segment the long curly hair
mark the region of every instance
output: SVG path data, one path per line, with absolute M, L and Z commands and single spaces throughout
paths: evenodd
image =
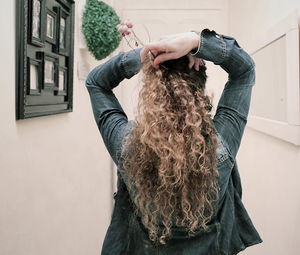
M 140 214 L 143 225 L 147 229 L 150 240 L 157 244 L 166 244 L 167 238 L 171 237 L 173 227 L 184 227 L 190 235 L 200 228 L 205 230 L 214 213 L 212 201 L 217 201 L 219 196 L 217 181 L 218 177 L 216 152 L 217 140 L 210 113 L 212 109 L 211 98 L 206 93 L 205 86 L 207 78 L 205 65 L 200 67 L 199 71 L 188 68 L 188 56 L 184 56 L 178 59 L 166 61 L 157 68 L 153 67 L 149 58 L 144 61 L 142 69 L 143 73 L 142 86 L 139 95 L 137 114 L 135 118 L 136 125 L 125 139 L 125 145 L 122 154 L 123 155 L 122 166 L 132 181 L 128 188 L 134 192 L 135 215 Z

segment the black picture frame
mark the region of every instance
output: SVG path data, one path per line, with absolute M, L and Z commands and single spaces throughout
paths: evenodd
M 32 7 L 34 3 L 33 0 L 20 0 L 15 1 L 16 7 L 16 95 L 16 108 L 15 115 L 17 120 L 49 115 L 73 112 L 73 84 L 74 62 L 74 36 L 75 14 L 75 4 L 73 0 L 40 0 L 40 17 L 41 17 L 39 29 L 40 33 L 38 37 L 32 35 L 33 28 L 32 17 L 33 12 Z M 56 10 L 62 10 L 62 15 L 69 14 L 68 18 L 69 22 L 67 26 L 68 46 L 65 52 L 60 52 L 58 46 L 58 39 L 57 14 Z M 56 18 L 55 24 L 56 26 L 54 34 L 55 40 L 47 35 L 47 12 Z M 63 89 L 59 89 L 59 75 L 61 71 L 65 78 L 63 82 Z M 45 70 L 53 70 L 53 72 L 45 73 Z M 35 27 L 35 35 L 37 31 Z
M 57 14 L 57 36 L 56 51 L 58 54 L 67 56 L 69 55 L 69 51 L 68 50 L 70 47 L 69 42 L 70 44 L 70 33 L 69 35 L 70 28 L 69 30 L 70 24 L 70 13 L 67 11 L 62 7 L 58 7 L 54 9 Z
M 68 77 L 68 70 L 67 68 L 63 66 L 59 66 L 58 73 L 58 82 L 56 87 L 55 88 L 55 95 L 67 95 L 67 91 Z
M 59 56 L 52 54 L 44 52 L 37 52 L 37 56 L 42 62 L 42 76 L 43 80 L 42 81 L 43 89 L 46 90 L 54 91 L 54 90 L 58 83 L 58 74 L 59 60 Z
M 28 31 L 29 33 L 28 38 L 30 43 L 37 46 L 42 47 L 44 47 L 45 43 L 45 6 L 46 0 L 29 0 L 28 19 L 29 30 Z M 37 21 L 37 15 L 39 16 Z
M 46 18 L 46 30 L 45 28 L 46 41 L 52 44 L 56 45 L 57 41 L 57 14 L 53 11 L 49 9 L 47 9 Z
M 37 59 L 35 59 L 28 57 L 27 60 L 28 67 L 27 70 L 27 81 L 28 79 L 27 94 L 30 95 L 37 95 L 37 96 L 41 95 L 42 85 L 42 72 L 43 68 L 42 61 Z M 37 82 L 36 86 L 31 86 L 33 82 Z

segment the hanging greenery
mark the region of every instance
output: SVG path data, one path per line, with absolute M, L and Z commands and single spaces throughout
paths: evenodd
M 88 49 L 98 61 L 105 58 L 115 50 L 119 45 L 122 38 L 117 30 L 117 25 L 120 24 L 120 19 L 113 8 L 107 4 L 102 1 L 94 0 L 88 0 L 85 7 L 82 18 L 82 27 L 81 29 L 84 36 Z

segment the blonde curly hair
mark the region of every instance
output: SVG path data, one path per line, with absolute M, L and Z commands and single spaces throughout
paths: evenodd
M 148 231 L 149 237 L 154 243 L 165 244 L 172 233 L 171 226 L 185 227 L 190 235 L 200 228 L 205 229 L 214 213 L 212 202 L 218 200 L 218 188 L 217 181 L 218 177 L 216 152 L 217 140 L 210 113 L 212 109 L 211 98 L 206 95 L 205 85 L 207 79 L 206 66 L 201 66 L 199 71 L 188 68 L 188 57 L 184 56 L 178 59 L 166 61 L 158 69 L 153 67 L 150 59 L 146 59 L 142 66 L 143 76 L 143 85 L 139 93 L 138 110 L 135 120 L 136 125 L 125 139 L 126 146 L 123 153 L 122 167 L 133 182 L 129 189 L 135 188 L 134 202 L 136 215 L 140 212 L 143 225 Z

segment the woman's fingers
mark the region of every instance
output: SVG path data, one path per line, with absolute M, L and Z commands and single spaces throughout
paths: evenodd
M 189 64 L 188 65 L 189 69 L 191 69 L 195 63 L 195 61 L 194 57 L 193 57 L 189 55 L 188 56 L 189 60 Z
M 194 57 L 190 55 L 188 55 L 189 61 L 189 68 L 191 69 L 193 66 L 195 70 L 198 71 L 200 70 L 200 66 L 205 65 L 205 63 L 202 59 Z
M 133 23 L 128 19 L 123 23 L 129 28 L 132 28 L 133 27 Z
M 133 27 L 133 23 L 129 20 L 127 20 L 125 21 L 120 23 L 117 27 L 118 31 L 122 36 L 129 35 L 131 33 L 129 29 Z
M 161 63 L 170 59 L 173 59 L 177 57 L 175 52 L 167 52 L 166 47 L 164 44 L 155 42 L 157 43 L 150 43 L 144 46 L 141 51 L 140 53 L 141 61 L 142 63 L 146 59 L 147 55 L 150 55 L 150 57 L 153 61 L 154 58 L 154 63 L 155 65 L 159 65 Z
M 151 61 L 152 60 L 156 59 L 154 58 L 160 53 L 156 50 L 151 50 L 153 51 L 149 51 L 149 53 L 148 53 L 150 57 Z
M 160 65 L 159 64 L 168 60 L 174 59 L 178 58 L 175 52 L 170 52 L 172 53 L 162 53 L 157 56 L 154 60 L 154 64 L 156 65 Z
M 119 24 L 117 27 L 119 33 L 123 35 L 123 34 L 126 30 L 124 27 L 124 25 Z
M 190 69 L 191 69 L 193 66 L 195 70 L 198 71 L 200 70 L 200 67 L 201 59 L 194 57 L 190 55 L 188 55 L 189 61 L 189 65 L 188 65 Z
M 144 60 L 145 60 L 147 56 L 150 51 L 153 53 L 157 53 L 162 50 L 162 45 L 158 43 L 153 42 L 155 43 L 150 43 L 145 45 L 142 50 L 141 53 L 141 61 L 144 62 Z
M 158 53 L 154 60 L 154 64 L 157 65 L 165 61 L 178 58 L 182 56 L 186 55 L 194 48 L 196 43 L 195 36 L 194 32 L 186 32 L 188 33 L 183 33 L 161 37 L 161 39 L 157 41 L 146 44 L 141 53 L 141 57 L 142 63 L 147 56 L 149 52 L 156 52 Z M 200 61 L 195 58 L 191 58 L 194 56 L 190 56 L 190 63 L 189 65 L 191 69 L 194 65 L 196 69 L 199 69 Z
M 194 69 L 197 71 L 201 70 L 200 69 L 200 59 L 199 58 L 195 58 L 195 60 Z
M 140 50 L 140 54 L 141 62 L 145 62 L 143 61 L 145 60 L 147 55 L 149 51 L 147 51 L 146 47 L 143 47 L 141 51 Z

